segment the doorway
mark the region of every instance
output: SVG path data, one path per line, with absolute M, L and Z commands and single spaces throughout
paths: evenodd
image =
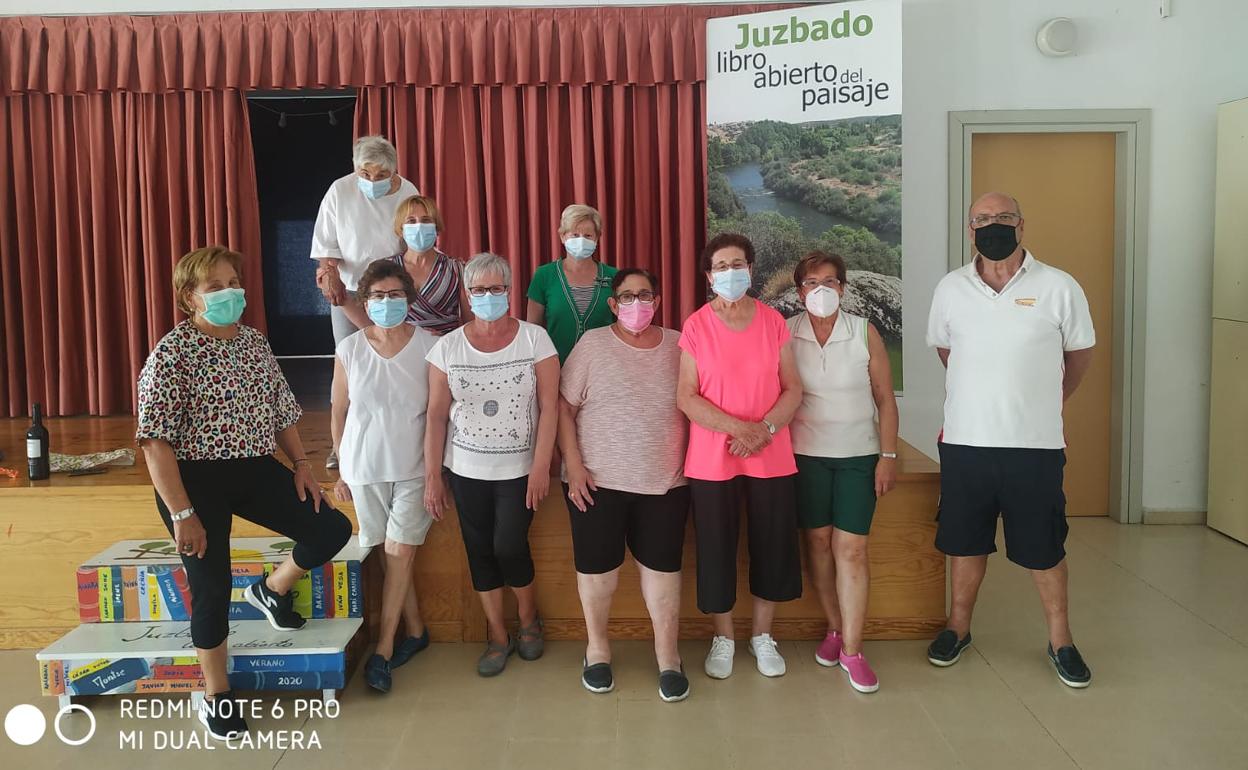
M 1065 487 L 1068 516 L 1108 515 L 1122 522 L 1141 521 L 1141 427 L 1138 410 L 1142 408 L 1144 276 L 1143 219 L 1146 111 L 1119 110 L 1111 111 L 1038 111 L 953 113 L 950 124 L 950 269 L 966 264 L 973 257 L 965 235 L 965 213 L 971 202 L 984 192 L 1001 191 L 1014 195 L 1020 202 L 1025 222 L 1024 243 L 1037 259 L 1072 274 L 1086 293 L 1097 335 L 1092 367 L 1077 392 L 1064 407 L 1067 460 Z
M 351 154 L 356 96 L 352 91 L 329 93 L 278 92 L 247 95 L 260 209 L 262 262 L 269 341 L 277 358 L 333 356 L 334 347 L 327 303 L 315 285 L 315 265 L 310 258 L 313 227 L 322 198 L 333 181 L 352 171 Z M 323 388 L 311 388 L 328 392 L 328 382 Z

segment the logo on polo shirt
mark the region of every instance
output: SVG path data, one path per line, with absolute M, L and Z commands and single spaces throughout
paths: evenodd
M 1014 302 L 1018 305 L 1028 307 L 1033 307 L 1036 302 L 1036 298 L 1017 298 Z

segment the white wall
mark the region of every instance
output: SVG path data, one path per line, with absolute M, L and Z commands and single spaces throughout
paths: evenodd
M 947 113 L 952 110 L 1051 108 L 1150 108 L 1152 113 L 1145 416 L 1144 507 L 1150 510 L 1204 510 L 1206 494 L 1215 121 L 1216 104 L 1248 95 L 1248 58 L 1242 43 L 1248 36 L 1248 0 L 1173 0 L 1173 17 L 1159 19 L 1158 0 L 905 0 L 904 241 L 906 395 L 902 401 L 902 433 L 908 441 L 933 454 L 943 396 L 943 373 L 933 353 L 924 347 L 923 332 L 931 292 L 947 265 Z M 307 0 L 0 0 L 0 13 L 102 13 L 307 7 Z M 1079 55 L 1063 59 L 1044 58 L 1034 47 L 1034 32 L 1044 19 L 1068 14 L 1080 27 Z M 356 3 L 329 0 L 320 7 L 372 7 L 426 5 L 493 5 L 479 0 L 433 3 L 374 0 Z M 531 0 L 513 5 L 614 4 Z

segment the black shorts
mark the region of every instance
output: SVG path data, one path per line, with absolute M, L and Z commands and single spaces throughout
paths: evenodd
M 576 570 L 583 574 L 600 574 L 609 572 L 623 565 L 626 544 L 637 562 L 651 570 L 672 573 L 681 570 L 685 529 L 689 508 L 689 488 L 685 486 L 676 487 L 661 495 L 647 495 L 600 488 L 590 493 L 595 503 L 582 513 L 567 497 L 568 485 L 564 484 L 565 500 L 569 510 Z
M 746 508 L 750 592 L 755 597 L 774 602 L 789 601 L 801 597 L 802 582 L 795 494 L 795 475 L 775 478 L 757 478 L 742 476 L 723 481 L 689 480 L 693 505 L 697 561 L 697 604 L 702 613 L 726 613 L 733 609 L 737 593 L 738 541 L 742 508 Z
M 1063 487 L 1064 449 L 989 448 L 940 443 L 941 492 L 935 545 L 941 552 L 953 556 L 976 556 L 994 553 L 997 515 L 1002 516 L 1007 559 L 1025 568 L 1044 571 L 1055 566 L 1065 557 L 1064 543 L 1068 532 Z

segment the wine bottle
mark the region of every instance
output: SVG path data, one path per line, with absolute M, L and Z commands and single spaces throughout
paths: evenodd
M 32 410 L 32 423 L 26 434 L 28 466 L 28 472 L 30 480 L 41 480 L 48 479 L 50 475 L 49 444 L 49 434 L 47 428 L 43 425 L 42 408 L 40 403 L 34 403 Z

